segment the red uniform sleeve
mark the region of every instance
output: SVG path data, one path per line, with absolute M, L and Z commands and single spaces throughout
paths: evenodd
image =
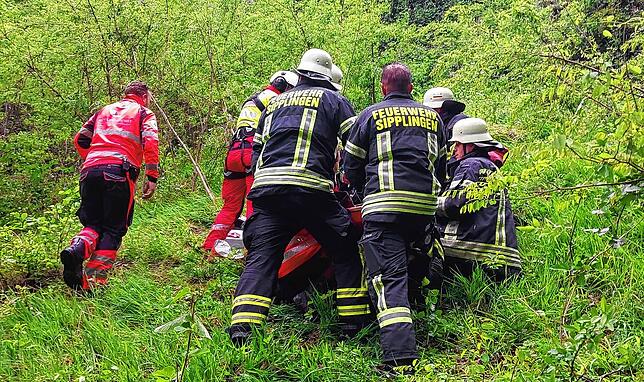
M 159 176 L 159 168 L 158 129 L 156 117 L 151 111 L 147 111 L 143 118 L 142 125 L 142 138 L 145 167 L 145 173 L 150 181 L 156 181 Z
M 94 132 L 95 123 L 98 113 L 97 111 L 88 121 L 87 120 L 79 131 L 74 138 L 74 144 L 77 151 L 83 160 L 85 160 L 88 154 Z

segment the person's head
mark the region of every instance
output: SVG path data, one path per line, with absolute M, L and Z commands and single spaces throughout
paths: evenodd
M 454 126 L 452 132 L 452 137 L 449 142 L 455 142 L 454 155 L 459 160 L 474 150 L 477 143 L 481 143 L 493 141 L 493 139 L 488 131 L 486 122 L 479 118 L 466 118 L 457 122 Z
M 144 104 L 148 108 L 151 96 L 148 88 L 147 83 L 137 80 L 131 82 L 125 87 L 124 92 L 125 95 L 134 95 L 140 97 Z
M 387 95 L 392 92 L 411 93 L 413 89 L 412 78 L 410 69 L 405 65 L 399 62 L 395 62 L 385 66 L 382 71 L 381 80 L 381 90 L 383 95 Z
M 341 69 L 333 63 L 332 67 L 331 74 L 332 83 L 337 90 L 341 92 L 342 88 L 341 82 L 343 78 L 343 73 Z
M 280 92 L 284 92 L 289 90 L 296 86 L 299 78 L 298 75 L 290 71 L 281 70 L 273 74 L 273 75 L 270 79 L 270 85 L 277 89 Z

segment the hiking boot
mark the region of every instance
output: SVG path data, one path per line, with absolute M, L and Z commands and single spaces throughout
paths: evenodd
M 413 376 L 415 372 L 413 365 L 414 359 L 402 359 L 404 360 L 392 361 L 386 361 L 382 364 L 376 367 L 376 370 L 387 379 L 392 379 L 396 378 L 400 376 Z
M 83 266 L 85 247 L 84 242 L 80 239 L 74 239 L 70 245 L 70 246 L 61 251 L 60 256 L 61 263 L 63 264 L 63 278 L 66 285 L 72 289 L 77 290 L 82 289 L 83 284 L 82 280 L 83 274 Z

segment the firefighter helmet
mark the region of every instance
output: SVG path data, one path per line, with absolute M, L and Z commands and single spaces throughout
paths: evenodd
M 424 95 L 423 104 L 432 108 L 440 108 L 443 106 L 443 102 L 447 100 L 454 100 L 454 95 L 452 91 L 448 88 L 442 87 L 436 87 L 434 88 L 428 89 Z
M 331 72 L 332 83 L 337 90 L 341 92 L 342 88 L 341 82 L 343 78 L 343 73 L 341 69 L 333 63 L 332 67 Z
M 477 118 L 465 118 L 456 123 L 453 128 L 453 135 L 450 141 L 453 142 L 457 142 L 465 144 L 468 143 L 474 143 L 492 141 L 493 139 L 488 132 L 487 125 L 483 119 Z
M 309 74 L 318 75 L 312 77 L 324 76 L 320 79 L 330 79 L 332 76 L 332 68 L 333 64 L 332 59 L 329 53 L 320 49 L 310 49 L 303 54 L 300 62 L 297 68 L 297 73 L 305 75 Z
M 269 82 L 281 91 L 284 91 L 288 89 L 296 86 L 298 82 L 298 75 L 293 72 L 289 71 L 282 70 L 273 74 Z

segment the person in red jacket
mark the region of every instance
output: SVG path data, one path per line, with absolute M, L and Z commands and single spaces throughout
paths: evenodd
M 297 85 L 298 77 L 295 73 L 288 71 L 278 71 L 270 79 L 270 84 L 261 91 L 248 98 L 244 103 L 237 121 L 236 130 L 229 145 L 224 167 L 224 179 L 221 193 L 224 203 L 223 207 L 216 217 L 210 231 L 201 247 L 209 252 L 208 261 L 217 257 L 226 257 L 229 248 L 225 239 L 242 212 L 246 196 L 250 190 L 254 180 L 251 170 L 253 140 L 261 114 L 272 98 L 292 88 Z M 250 217 L 253 210 L 251 200 L 246 201 L 246 216 Z
M 112 267 L 122 240 L 132 220 L 136 182 L 143 160 L 145 164 L 146 179 L 143 186 L 143 199 L 149 199 L 154 193 L 159 172 L 158 131 L 156 117 L 148 107 L 151 95 L 145 82 L 134 81 L 126 86 L 124 99 L 101 108 L 84 124 L 74 139 L 75 147 L 84 161 L 80 173 L 80 189 L 81 203 L 77 215 L 84 228 L 71 240 L 71 244 L 59 254 L 64 267 L 63 274 L 64 281 L 70 288 L 87 290 L 107 283 L 107 273 Z

